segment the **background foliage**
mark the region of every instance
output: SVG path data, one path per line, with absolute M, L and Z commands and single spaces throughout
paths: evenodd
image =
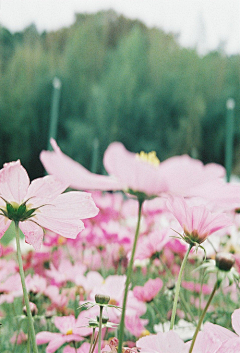
M 236 100 L 235 117 L 235 171 L 240 164 L 238 154 L 240 147 L 239 107 L 240 103 L 240 55 L 227 56 L 221 49 L 203 56 L 198 55 L 197 50 L 183 48 L 179 45 L 176 37 L 155 28 L 148 28 L 140 22 L 130 20 L 111 11 L 91 15 L 81 14 L 76 15 L 76 21 L 71 27 L 52 32 L 38 33 L 34 24 L 18 33 L 12 33 L 0 26 L 0 164 L 20 158 L 32 178 L 41 176 L 44 172 L 38 157 L 41 150 L 47 148 L 52 91 L 52 80 L 56 75 L 62 82 L 57 140 L 63 151 L 89 168 L 102 173 L 102 156 L 109 143 L 115 140 L 123 142 L 128 149 L 135 152 L 156 150 L 161 161 L 175 154 L 187 153 L 201 159 L 204 163 L 213 162 L 224 164 L 224 154 L 226 101 L 230 96 Z M 93 149 L 98 156 L 97 164 L 93 167 Z

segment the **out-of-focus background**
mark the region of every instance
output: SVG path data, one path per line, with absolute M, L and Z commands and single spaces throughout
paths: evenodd
M 49 135 L 55 137 L 64 152 L 94 172 L 103 173 L 102 156 L 109 143 L 117 140 L 123 142 L 126 148 L 134 152 L 155 150 L 161 161 L 173 155 L 186 153 L 207 163 L 216 162 L 225 165 L 226 149 L 226 138 L 232 128 L 233 160 L 233 172 L 240 176 L 240 0 L 104 0 L 88 0 L 84 2 L 75 0 L 0 0 L 0 165 L 19 158 L 33 179 L 44 174 L 39 158 L 40 150 L 48 148 Z M 229 126 L 226 122 L 228 114 L 233 121 Z

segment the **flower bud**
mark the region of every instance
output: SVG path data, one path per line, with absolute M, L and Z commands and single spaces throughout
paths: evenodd
M 106 324 L 108 322 L 109 318 L 106 316 L 102 316 L 102 324 Z M 99 323 L 99 316 L 97 316 L 97 320 Z
M 37 315 L 38 311 L 37 307 L 33 302 L 29 302 L 31 312 L 32 316 L 33 316 Z M 27 317 L 27 310 L 25 305 L 23 308 L 23 312 Z
M 96 303 L 101 305 L 102 304 L 108 304 L 110 300 L 110 297 L 107 295 L 100 294 L 96 294 L 95 297 L 95 301 Z
M 226 271 L 230 271 L 235 262 L 235 260 L 234 256 L 230 253 L 224 253 L 222 252 L 217 254 L 215 259 L 216 263 L 216 266 L 221 270 Z

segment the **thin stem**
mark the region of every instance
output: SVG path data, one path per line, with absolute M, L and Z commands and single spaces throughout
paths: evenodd
M 100 309 L 99 322 L 99 329 L 98 344 L 98 353 L 101 353 L 101 347 L 102 331 L 102 318 L 103 306 L 100 305 Z
M 29 336 L 30 338 L 30 332 L 29 331 L 31 330 L 28 329 L 28 334 L 27 347 L 27 353 L 31 353 L 30 341 Z
M 93 328 L 93 333 L 92 331 L 90 346 L 89 353 L 91 353 L 92 348 L 94 340 L 95 332 L 95 328 Z
M 93 353 L 95 349 L 98 339 L 99 335 L 99 331 L 96 336 L 96 338 L 94 344 L 92 348 L 92 351 L 89 353 Z
M 179 295 L 180 301 L 184 307 L 185 308 L 184 312 L 189 315 L 192 321 L 196 323 L 196 321 L 192 312 L 189 306 L 185 300 L 185 299 L 181 292 L 179 292 Z M 169 269 L 163 262 L 160 256 L 159 255 L 159 259 L 164 269 L 170 277 L 174 278 L 173 274 L 172 273 Z
M 217 281 L 210 296 L 206 305 L 202 313 L 197 326 L 192 340 L 190 348 L 189 353 L 193 353 L 192 352 L 196 339 L 197 335 L 200 329 L 204 318 L 210 304 L 214 296 L 217 289 L 218 289 L 219 285 L 218 281 Z
M 27 315 L 29 326 L 29 331 L 31 339 L 31 341 L 33 349 L 33 353 L 38 353 L 38 350 L 36 342 L 35 332 L 34 328 L 32 315 L 31 313 L 28 295 L 26 286 L 22 260 L 20 244 L 19 227 L 19 226 L 18 222 L 15 222 L 16 239 L 17 251 L 17 255 L 19 267 L 19 271 L 21 279 L 22 286 L 24 299 L 25 305 L 26 305 Z M 29 341 L 29 336 L 28 339 Z
M 77 353 L 77 350 L 76 341 L 73 341 L 73 344 L 75 349 L 75 353 Z
M 123 340 L 124 332 L 124 325 L 126 306 L 127 302 L 127 298 L 132 271 L 134 258 L 138 238 L 139 234 L 141 217 L 142 207 L 144 200 L 142 200 L 138 199 L 138 215 L 137 226 L 136 228 L 134 241 L 131 256 L 130 261 L 128 265 L 126 282 L 125 285 L 125 289 L 123 303 L 121 319 L 119 329 L 119 337 L 118 352 L 121 353 L 122 351 Z
M 175 294 L 173 306 L 172 313 L 171 317 L 170 330 L 172 330 L 174 326 L 176 313 L 177 309 L 177 306 L 179 295 L 181 284 L 182 275 L 187 261 L 188 256 L 193 246 L 194 245 L 190 244 L 188 249 L 184 257 L 183 261 L 181 265 L 180 271 L 178 277 L 177 283 L 175 289 Z
M 194 316 L 190 309 L 190 308 L 183 295 L 181 294 L 183 293 L 179 293 L 180 303 L 182 304 L 184 312 L 185 312 L 186 316 L 189 315 L 189 316 L 193 323 L 194 322 L 196 325 L 196 321 Z

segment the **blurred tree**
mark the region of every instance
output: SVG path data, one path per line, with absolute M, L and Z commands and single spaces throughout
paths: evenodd
M 52 92 L 52 80 L 54 76 L 60 77 L 62 84 L 58 133 L 58 142 L 65 152 L 90 169 L 92 164 L 93 144 L 99 140 L 100 158 L 109 143 L 115 140 L 122 141 L 128 149 L 137 152 L 141 150 L 156 150 L 161 160 L 173 155 L 187 153 L 208 162 L 224 163 L 226 101 L 230 96 L 236 101 L 235 116 L 237 122 L 240 117 L 240 55 L 226 56 L 223 48 L 200 57 L 196 50 L 183 48 L 178 43 L 178 38 L 171 33 L 167 34 L 156 28 L 149 29 L 139 21 L 127 19 L 111 11 L 94 14 L 77 14 L 75 22 L 71 27 L 39 34 L 34 24 L 15 34 L 0 26 L 0 163 L 20 158 L 32 178 L 42 175 L 43 169 L 38 158 L 40 151 L 47 147 L 48 131 Z M 235 143 L 236 151 L 240 150 L 240 125 L 235 123 Z M 240 158 L 236 152 L 235 164 L 240 166 Z M 101 163 L 98 163 L 98 172 L 102 171 Z

